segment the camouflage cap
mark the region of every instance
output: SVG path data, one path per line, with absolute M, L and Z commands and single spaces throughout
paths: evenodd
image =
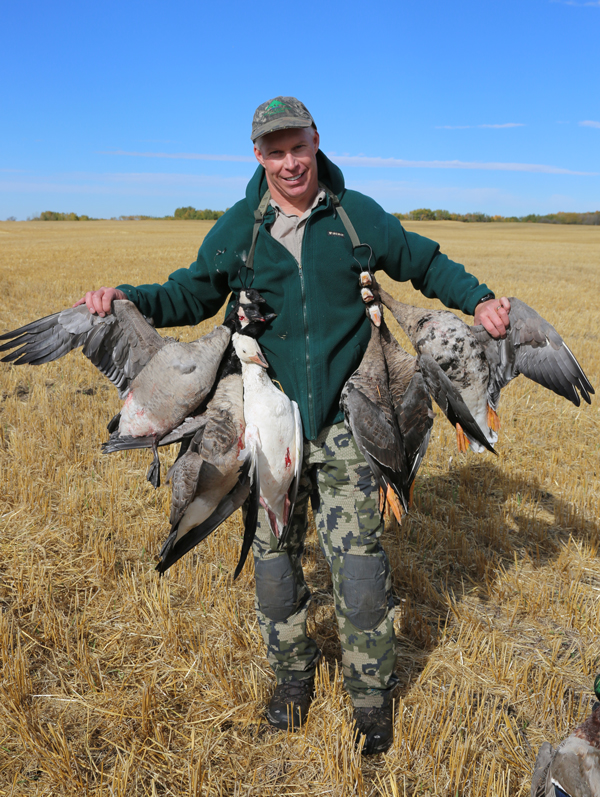
M 279 96 L 260 105 L 256 110 L 253 117 L 251 137 L 253 142 L 263 135 L 279 130 L 294 128 L 304 128 L 314 125 L 314 121 L 304 104 L 294 97 Z

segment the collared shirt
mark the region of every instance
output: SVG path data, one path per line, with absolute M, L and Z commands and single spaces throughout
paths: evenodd
M 300 216 L 285 213 L 274 199 L 270 199 L 270 204 L 275 210 L 276 217 L 269 230 L 272 237 L 280 242 L 294 257 L 301 268 L 301 263 L 302 243 L 306 222 L 311 214 L 313 209 L 326 198 L 326 192 L 320 189 L 311 207 Z

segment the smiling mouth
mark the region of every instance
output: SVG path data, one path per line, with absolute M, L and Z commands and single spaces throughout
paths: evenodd
M 292 177 L 286 178 L 281 178 L 288 182 L 292 182 L 291 183 L 299 181 L 306 173 L 306 171 L 305 171 L 300 174 Z

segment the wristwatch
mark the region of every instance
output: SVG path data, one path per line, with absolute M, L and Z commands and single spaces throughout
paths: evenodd
M 476 304 L 476 308 L 479 304 L 496 298 L 494 292 L 490 292 L 486 294 L 481 298 L 480 298 Z

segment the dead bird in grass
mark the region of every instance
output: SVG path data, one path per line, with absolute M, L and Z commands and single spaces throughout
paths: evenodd
M 531 789 L 531 797 L 600 797 L 600 703 L 596 703 L 590 716 L 567 737 L 555 750 L 550 743 L 546 742 L 541 746 L 536 760 Z M 594 687 L 596 696 L 600 701 L 600 676 L 596 676 Z

